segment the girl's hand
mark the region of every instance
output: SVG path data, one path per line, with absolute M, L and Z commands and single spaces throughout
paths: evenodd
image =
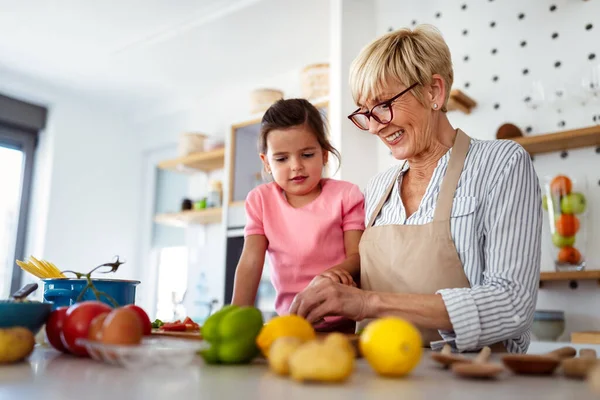
M 325 271 L 316 277 L 322 277 L 331 279 L 333 282 L 340 283 L 347 286 L 358 287 L 354 280 L 351 274 L 342 268 L 338 268 L 334 267 Z
M 320 278 L 315 280 L 301 292 L 296 295 L 289 309 L 289 313 L 298 315 L 306 319 L 311 323 L 315 323 L 320 321 L 327 316 L 340 316 L 359 321 L 367 317 L 367 309 L 369 305 L 369 292 L 356 288 L 335 282 L 331 279 L 326 279 Z

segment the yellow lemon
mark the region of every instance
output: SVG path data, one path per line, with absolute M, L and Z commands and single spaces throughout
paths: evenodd
M 414 325 L 402 319 L 394 317 L 386 317 L 374 321 L 367 325 L 360 337 L 359 344 L 361 352 L 373 369 L 379 374 L 385 376 L 403 376 L 407 374 L 415 368 L 419 362 L 422 354 L 422 339 L 419 331 Z
M 295 337 L 305 341 L 312 340 L 316 338 L 315 330 L 311 324 L 305 319 L 296 315 L 286 315 L 273 318 L 264 325 L 256 340 L 257 345 L 265 357 L 268 357 L 269 349 L 271 345 L 277 338 L 284 337 Z

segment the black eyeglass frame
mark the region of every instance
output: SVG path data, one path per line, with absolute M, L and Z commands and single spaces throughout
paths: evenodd
M 369 121 L 372 116 L 378 123 L 383 124 L 388 124 L 392 121 L 393 117 L 393 108 L 391 107 L 392 103 L 403 95 L 411 90 L 419 84 L 415 83 L 409 87 L 393 97 L 385 101 L 381 102 L 377 104 L 369 110 L 360 113 L 360 107 L 347 117 L 353 122 L 355 126 L 364 131 L 369 130 L 369 128 L 364 128 L 353 119 L 357 115 L 364 115 Z M 390 112 L 390 117 L 389 121 L 382 121 L 375 115 L 371 112 L 376 108 L 383 105 L 388 105 Z

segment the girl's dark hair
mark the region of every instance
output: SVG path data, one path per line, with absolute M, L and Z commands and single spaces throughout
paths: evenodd
M 300 125 L 306 125 L 313 132 L 322 148 L 333 155 L 340 163 L 341 157 L 338 151 L 329 141 L 326 124 L 322 115 L 314 105 L 305 99 L 281 99 L 274 103 L 265 113 L 262 119 L 258 145 L 260 153 L 267 154 L 267 138 L 270 131 L 277 129 L 285 129 Z

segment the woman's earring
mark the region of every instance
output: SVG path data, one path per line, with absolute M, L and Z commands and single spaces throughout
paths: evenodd
M 437 109 L 438 107 L 439 106 L 435 103 L 434 102 L 433 109 Z

